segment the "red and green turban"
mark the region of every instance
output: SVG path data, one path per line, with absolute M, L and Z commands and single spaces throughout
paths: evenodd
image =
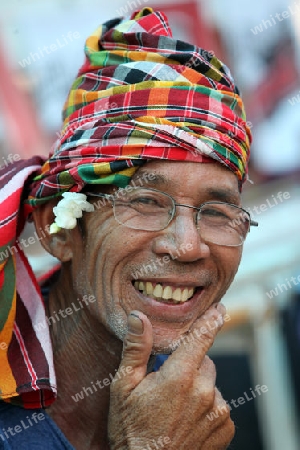
M 126 19 L 112 20 L 99 27 L 86 41 L 84 62 L 64 104 L 62 132 L 47 161 L 37 156 L 28 161 L 19 161 L 0 171 L 0 346 L 0 399 L 17 402 L 27 408 L 49 405 L 55 398 L 56 386 L 51 345 L 48 326 L 41 327 L 37 324 L 46 323 L 43 301 L 33 273 L 17 240 L 31 211 L 39 204 L 60 195 L 65 191 L 80 192 L 86 184 L 113 184 L 120 187 L 126 186 L 137 169 L 146 162 L 153 159 L 179 161 L 202 162 L 217 161 L 236 174 L 241 187 L 246 178 L 251 134 L 247 124 L 242 100 L 227 67 L 212 54 L 198 47 L 172 38 L 172 34 L 165 14 L 145 8 Z

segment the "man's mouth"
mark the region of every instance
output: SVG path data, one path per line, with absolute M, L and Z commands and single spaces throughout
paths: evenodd
M 183 303 L 188 301 L 194 296 L 195 292 L 203 289 L 202 287 L 180 286 L 173 286 L 166 283 L 155 283 L 148 281 L 142 281 L 136 280 L 133 284 L 134 288 L 146 296 L 154 299 L 159 302 L 173 304 Z

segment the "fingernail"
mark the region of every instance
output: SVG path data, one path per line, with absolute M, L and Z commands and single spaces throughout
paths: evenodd
M 216 306 L 217 311 L 223 315 L 224 317 L 226 313 L 226 308 L 222 303 L 218 303 Z
M 140 335 L 142 335 L 144 330 L 143 322 L 137 314 L 132 312 L 132 313 L 129 314 L 128 319 L 128 331 L 133 334 Z
M 203 319 L 211 321 L 212 320 L 220 320 L 222 323 L 223 319 L 223 311 L 226 311 L 226 308 L 221 304 L 217 304 L 219 305 L 214 304 L 207 310 L 205 312 L 203 316 L 202 315 Z

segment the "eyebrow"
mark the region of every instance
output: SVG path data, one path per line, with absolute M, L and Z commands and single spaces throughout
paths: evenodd
M 238 193 L 229 188 L 208 188 L 204 190 L 205 194 L 214 199 L 216 199 L 223 202 L 236 204 L 240 202 L 240 197 Z
M 170 184 L 170 180 L 167 179 L 164 175 L 155 173 L 156 172 L 151 172 L 144 170 L 139 169 L 135 176 L 132 177 L 132 181 L 136 181 L 139 179 L 143 179 L 145 183 L 145 185 L 150 184 L 157 185 L 161 184 L 165 185 Z
M 227 188 L 207 187 L 202 191 L 204 195 L 211 199 L 220 201 L 228 203 L 239 204 L 240 202 L 240 194 L 231 188 Z M 145 183 L 145 187 L 148 185 L 153 185 L 155 186 L 160 185 L 164 185 L 166 186 L 174 183 L 170 181 L 170 180 L 163 175 L 148 171 L 140 169 L 137 174 L 140 179 L 149 180 Z M 137 181 L 134 176 L 131 181 Z

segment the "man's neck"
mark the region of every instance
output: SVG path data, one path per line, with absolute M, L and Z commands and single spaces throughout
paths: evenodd
M 81 450 L 90 450 L 94 448 L 109 449 L 107 438 L 107 426 L 110 390 L 110 384 L 119 366 L 122 352 L 122 343 L 105 329 L 91 313 L 87 306 L 82 308 L 50 325 L 50 330 L 53 346 L 55 367 L 58 389 L 58 398 L 47 411 L 74 447 Z M 50 292 L 48 311 L 48 317 L 56 317 L 58 311 L 71 306 L 72 289 L 66 289 L 65 280 L 63 288 L 59 281 Z M 77 297 L 77 301 L 83 304 L 83 299 Z M 64 293 L 68 292 L 67 301 Z M 64 316 L 61 312 L 59 317 Z

